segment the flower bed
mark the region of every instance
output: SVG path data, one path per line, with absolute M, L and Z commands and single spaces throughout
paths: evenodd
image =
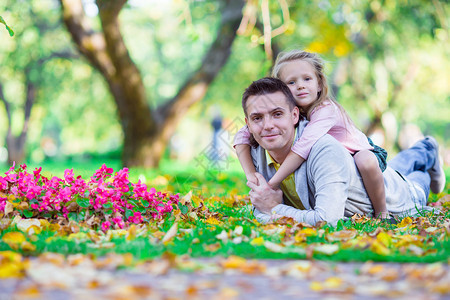
M 72 169 L 64 171 L 64 178 L 53 177 L 48 179 L 41 174 L 42 168 L 37 168 L 31 173 L 27 172 L 27 167 L 24 163 L 17 170 L 14 165 L 6 172 L 4 177 L 0 176 L 0 212 L 4 212 L 4 215 L 20 215 L 27 218 L 36 218 L 55 219 L 61 221 L 67 220 L 84 221 L 93 226 L 100 226 L 105 231 L 111 227 L 116 228 L 123 228 L 132 223 L 139 224 L 155 219 L 160 219 L 172 211 L 179 201 L 179 194 L 173 195 L 157 191 L 153 188 L 148 189 L 147 185 L 141 182 L 131 183 L 128 178 L 128 168 L 124 168 L 113 175 L 113 169 L 104 165 L 96 171 L 88 182 L 79 176 L 75 177 Z

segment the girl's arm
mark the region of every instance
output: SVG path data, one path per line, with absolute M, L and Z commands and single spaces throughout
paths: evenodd
M 257 180 L 255 176 L 256 171 L 251 155 L 250 149 L 250 145 L 244 144 L 235 145 L 236 154 L 237 154 L 240 163 L 243 169 L 245 174 L 248 181 L 257 184 Z
M 301 166 L 301 164 L 306 160 L 302 158 L 302 157 L 291 151 L 290 152 L 275 174 L 270 180 L 268 183 L 273 188 L 278 188 L 278 187 L 283 180 Z
M 250 147 L 250 133 L 247 126 L 243 126 L 236 134 L 234 140 L 234 147 L 240 163 L 243 169 L 246 176 L 247 180 L 256 184 L 257 180 L 254 174 L 255 174 L 256 170 L 251 156 Z
M 309 122 L 306 126 L 302 133 L 300 138 L 295 142 L 291 150 L 298 155 L 306 160 L 307 160 L 312 147 L 317 141 L 320 138 L 329 132 L 332 128 L 336 126 L 343 125 L 342 116 L 338 108 L 334 104 L 328 103 L 318 107 L 311 113 Z M 341 130 L 346 130 L 343 126 Z
M 291 151 L 286 158 L 276 173 L 269 182 L 270 185 L 275 188 L 288 176 L 292 173 L 308 158 L 310 150 L 317 140 L 324 135 L 334 126 L 338 123 L 339 116 L 340 113 L 335 105 L 330 103 L 328 104 L 322 105 L 315 109 L 311 114 L 309 123 L 306 126 L 301 136 L 294 144 Z

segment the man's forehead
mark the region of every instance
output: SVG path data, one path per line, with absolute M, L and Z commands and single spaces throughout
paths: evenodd
M 266 94 L 262 95 L 258 95 L 250 96 L 247 101 L 247 110 L 249 114 L 250 114 L 256 111 L 261 112 L 261 113 L 265 111 L 270 111 L 278 107 L 289 109 L 288 101 L 285 95 L 281 92 L 276 92 L 274 93 Z

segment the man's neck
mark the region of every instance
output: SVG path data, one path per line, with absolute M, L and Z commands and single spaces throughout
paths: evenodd
M 269 151 L 268 152 L 275 161 L 276 163 L 281 164 L 282 164 L 291 150 L 295 135 L 294 135 L 291 140 L 291 142 L 287 144 L 284 148 L 275 150 Z

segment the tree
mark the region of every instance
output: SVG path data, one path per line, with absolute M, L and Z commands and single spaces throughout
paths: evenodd
M 222 17 L 217 36 L 204 57 L 201 65 L 186 81 L 173 98 L 154 109 L 150 108 L 141 74 L 130 56 L 120 31 L 119 14 L 126 4 L 127 0 L 97 0 L 101 28 L 101 32 L 95 32 L 86 19 L 81 0 L 60 0 L 62 5 L 62 13 L 65 24 L 80 52 L 103 76 L 116 103 L 124 137 L 122 160 L 125 166 L 157 167 L 167 144 L 175 129 L 178 121 L 186 112 L 190 106 L 202 99 L 206 93 L 209 86 L 226 62 L 231 52 L 231 47 L 236 36 L 236 32 L 241 20 L 244 1 L 223 0 L 221 12 Z
M 14 162 L 18 164 L 24 162 L 26 155 L 26 144 L 32 108 L 37 101 L 39 92 L 43 84 L 43 77 L 47 76 L 43 70 L 44 65 L 51 60 L 61 58 L 65 59 L 73 57 L 73 53 L 62 47 L 46 44 L 44 41 L 47 36 L 53 37 L 58 36 L 60 26 L 52 21 L 48 14 L 44 17 L 38 9 L 27 3 L 9 3 L 8 8 L 14 12 L 20 11 L 20 15 L 24 21 L 17 25 L 16 33 L 14 38 L 5 42 L 5 48 L 17 49 L 13 51 L 5 51 L 0 54 L 2 61 L 0 81 L 0 100 L 4 105 L 7 118 L 6 134 L 5 138 L 8 151 L 8 161 L 10 165 Z M 0 16 L 0 22 L 6 25 L 11 37 L 13 33 Z M 4 90 L 15 91 L 8 93 Z M 9 83 L 13 88 L 8 87 Z

